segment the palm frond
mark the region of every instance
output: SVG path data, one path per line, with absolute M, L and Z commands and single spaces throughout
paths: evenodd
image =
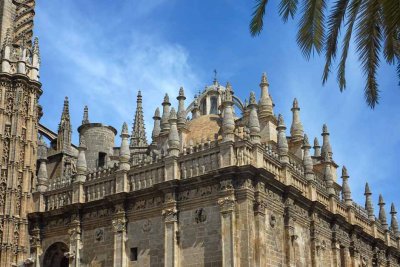
M 308 60 L 314 48 L 319 55 L 323 47 L 324 35 L 324 21 L 325 17 L 324 13 L 326 8 L 326 4 L 325 0 L 303 0 L 302 14 L 299 25 L 299 30 L 297 34 L 297 42 L 304 56 L 305 56 Z
M 256 0 L 256 5 L 254 6 L 254 10 L 252 16 L 252 18 L 250 24 L 250 32 L 253 37 L 254 37 L 260 34 L 263 28 L 263 21 L 267 3 L 268 3 L 268 0 Z
M 377 103 L 378 105 L 379 97 L 379 92 L 376 77 L 377 68 L 379 67 L 379 54 L 381 47 L 382 38 L 381 25 L 381 20 L 379 15 L 380 7 L 379 0 L 366 0 L 362 5 L 360 17 L 357 27 L 357 36 L 356 40 L 357 44 L 357 50 L 359 53 L 359 60 L 361 61 L 364 72 L 368 78 L 365 87 L 365 98 L 368 105 L 373 109 Z
M 340 61 L 337 75 L 337 79 L 339 84 L 340 91 L 342 91 L 346 88 L 346 84 L 345 71 L 347 57 L 353 30 L 353 28 L 357 18 L 362 1 L 363 0 L 352 0 L 350 3 L 349 8 L 349 12 L 347 16 L 347 20 L 346 24 L 347 28 L 345 36 L 343 40 L 342 53 Z
M 293 19 L 295 14 L 296 14 L 298 2 L 298 0 L 281 0 L 280 4 L 279 5 L 279 14 L 282 18 L 284 22 L 288 22 L 287 21 L 290 15 L 291 19 Z
M 396 49 L 396 42 L 398 46 L 399 39 L 398 35 L 400 31 L 400 1 L 396 0 L 387 0 L 382 2 L 381 7 L 381 15 L 385 41 L 384 44 L 384 56 L 388 64 L 393 64 L 395 61 L 395 56 L 400 54 Z
M 328 33 L 327 38 L 325 44 L 325 55 L 326 61 L 323 74 L 323 84 L 325 84 L 328 78 L 332 61 L 336 57 L 338 37 L 340 32 L 341 26 L 344 19 L 347 7 L 349 0 L 337 0 L 334 5 L 329 16 L 328 21 L 327 19 Z

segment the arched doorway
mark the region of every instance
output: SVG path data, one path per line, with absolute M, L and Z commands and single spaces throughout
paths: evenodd
M 52 244 L 46 251 L 44 255 L 43 266 L 44 267 L 68 267 L 69 263 L 68 259 L 64 254 L 69 250 L 67 245 L 61 242 L 57 242 L 57 243 Z

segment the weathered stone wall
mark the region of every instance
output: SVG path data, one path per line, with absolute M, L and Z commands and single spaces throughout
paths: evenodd
M 107 220 L 103 220 L 103 223 L 99 222 L 95 224 L 92 224 L 87 226 L 83 225 L 82 230 L 82 245 L 83 243 L 81 254 L 82 252 L 81 259 L 82 267 L 101 267 L 112 266 L 113 258 L 113 244 L 114 238 L 112 229 L 111 225 L 111 221 Z

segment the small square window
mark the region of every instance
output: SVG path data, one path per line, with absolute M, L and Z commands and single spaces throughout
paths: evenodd
M 130 260 L 133 261 L 137 261 L 138 257 L 138 248 L 136 247 L 132 247 L 134 248 L 130 248 Z

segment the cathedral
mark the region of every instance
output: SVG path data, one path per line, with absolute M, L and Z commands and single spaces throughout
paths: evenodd
M 394 204 L 386 205 L 382 196 L 373 195 L 369 187 L 365 184 L 365 206 L 353 202 L 349 182 L 350 176 L 345 166 L 339 166 L 335 161 L 327 125 L 323 124 L 321 136 L 310 141 L 302 126 L 299 102 L 293 99 L 291 123 L 285 123 L 283 116 L 278 114 L 272 99 L 266 74 L 262 74 L 259 85 L 260 98 L 256 99 L 254 92 L 249 92 L 249 101 L 243 101 L 235 95 L 233 85 L 213 81 L 187 103 L 183 87 L 173 96 L 165 95 L 159 108 L 154 111 L 151 142 L 147 141 L 141 95 L 138 91 L 132 129 L 125 123 L 118 128 L 90 120 L 89 107 L 84 107 L 82 122 L 77 129 L 80 144 L 73 144 L 69 107 L 69 100 L 65 97 L 57 132 L 39 122 L 46 113 L 38 103 L 42 92 L 39 76 L 40 58 L 38 38 L 33 38 L 33 21 L 35 13 L 35 0 L 0 0 L 0 39 L 1 43 L 0 102 L 0 267 L 136 267 L 140 266 L 203 267 L 385 267 L 400 266 L 400 233 Z M 170 97 L 176 97 L 178 106 L 171 107 Z

